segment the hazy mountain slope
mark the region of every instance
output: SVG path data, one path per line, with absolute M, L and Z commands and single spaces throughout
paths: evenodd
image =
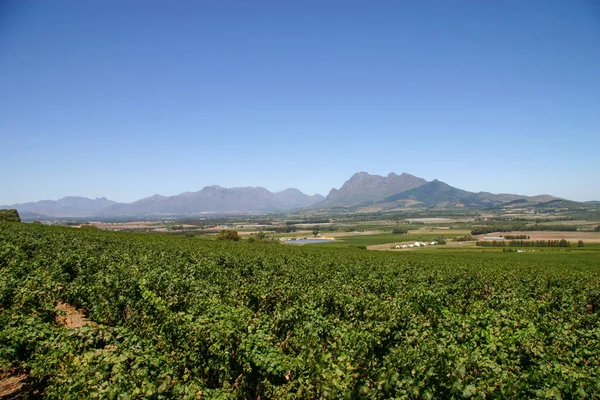
M 372 175 L 365 172 L 357 172 L 349 180 L 344 183 L 340 189 L 332 189 L 324 201 L 316 206 L 324 208 L 338 206 L 350 206 L 381 201 L 389 196 L 409 190 L 427 183 L 427 180 L 405 173 L 398 175 L 392 172 L 385 177 L 378 175 Z
M 312 196 L 305 194 L 299 190 L 294 188 L 290 188 L 279 192 L 274 193 L 274 194 L 280 205 L 282 207 L 285 209 L 291 209 L 308 207 L 320 202 L 326 198 L 319 194 L 312 195 Z
M 418 203 L 424 206 L 431 207 L 467 207 L 471 208 L 492 207 L 507 205 L 534 204 L 545 202 L 556 198 L 549 195 L 528 196 L 504 193 L 500 194 L 496 194 L 485 192 L 476 193 L 459 189 L 437 180 L 433 181 L 413 189 L 388 197 L 382 202 L 385 208 L 396 208 L 408 204 L 414 205 Z
M 90 199 L 82 197 L 66 197 L 56 201 L 50 200 L 6 206 L 1 208 L 16 208 L 27 215 L 58 218 L 81 217 L 141 216 L 155 214 L 195 214 L 205 212 L 261 212 L 282 211 L 306 207 L 322 201 L 324 197 L 320 195 L 309 196 L 296 189 L 287 189 L 281 192 L 273 193 L 262 187 L 246 187 L 224 188 L 216 185 L 206 187 L 196 192 L 187 192 L 172 196 L 156 195 L 129 203 L 117 203 L 104 198 L 98 199 Z
M 16 208 L 20 213 L 41 215 L 41 216 L 64 217 L 84 217 L 90 215 L 95 215 L 112 206 L 118 204 L 103 197 L 101 198 L 91 199 L 83 197 L 70 196 L 57 200 L 44 200 L 36 202 L 31 202 L 16 204 L 9 206 L 1 206 L 0 208 Z
M 477 194 L 456 188 L 437 180 L 435 180 L 424 185 L 386 198 L 383 202 L 388 203 L 409 200 L 416 201 L 430 207 L 435 206 L 474 206 L 479 207 L 493 205 L 492 201 L 481 197 Z
M 489 200 L 493 202 L 508 202 L 516 200 L 525 199 L 526 199 L 527 196 L 511 194 L 504 193 L 496 194 L 491 193 L 487 192 L 480 192 L 476 194 L 478 194 L 480 198 Z
M 542 194 L 544 195 L 539 195 L 528 197 L 529 200 L 534 201 L 541 203 L 548 202 L 555 200 L 562 200 L 558 198 L 558 197 L 546 194 Z

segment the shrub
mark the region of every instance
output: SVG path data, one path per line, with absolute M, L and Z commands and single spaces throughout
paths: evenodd
M 17 210 L 15 209 L 2 209 L 4 210 L 0 210 L 0 221 L 15 222 L 21 222 L 21 219 Z
M 217 234 L 217 240 L 224 240 L 239 241 L 240 238 L 238 232 L 234 230 L 223 230 Z
M 79 227 L 82 229 L 100 229 L 96 226 L 91 224 L 84 224 Z
M 434 240 L 436 241 L 438 245 L 446 245 L 447 243 L 447 238 L 444 236 L 439 236 Z

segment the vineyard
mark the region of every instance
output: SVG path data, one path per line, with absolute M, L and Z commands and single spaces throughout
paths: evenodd
M 474 252 L 379 252 L 348 248 L 298 247 L 238 241 L 213 241 L 159 234 L 139 234 L 0 222 L 0 380 L 21 379 L 19 396 L 55 399 L 82 398 L 219 398 L 223 399 L 368 398 L 444 399 L 449 398 L 600 398 L 600 252 L 591 250 L 522 254 L 485 250 Z M 79 324 L 66 324 L 68 312 L 78 317 Z

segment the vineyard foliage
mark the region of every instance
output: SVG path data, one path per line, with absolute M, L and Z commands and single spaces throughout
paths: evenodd
M 22 224 L 0 223 L 0 376 L 27 374 L 28 391 L 42 393 L 49 399 L 88 398 L 194 398 L 251 399 L 340 398 L 598 398 L 600 394 L 600 327 L 597 311 L 600 307 L 600 267 L 597 252 L 583 250 L 566 253 L 526 254 L 496 252 L 386 252 L 285 246 L 229 241 L 211 241 L 155 234 L 136 234 Z M 59 301 L 85 311 L 90 324 L 74 330 L 57 323 Z

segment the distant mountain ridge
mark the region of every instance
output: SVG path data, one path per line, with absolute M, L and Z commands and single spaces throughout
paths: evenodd
M 323 196 L 319 195 L 308 196 L 297 189 L 290 188 L 283 191 L 273 193 L 262 187 L 244 187 L 224 188 L 217 185 L 205 187 L 201 190 L 196 192 L 187 192 L 168 197 L 157 195 L 128 204 L 117 204 L 112 206 L 106 211 L 111 214 L 118 215 L 161 214 L 189 214 L 207 212 L 262 212 L 283 211 L 311 206 L 323 200 Z
M 426 184 L 427 180 L 405 173 L 398 175 L 392 172 L 385 177 L 378 175 L 374 175 L 364 172 L 357 172 L 349 180 L 344 183 L 340 189 L 332 189 L 323 203 L 318 205 L 324 207 L 347 206 L 353 206 L 380 201 L 389 196 Z
M 57 200 L 47 200 L 3 206 L 1 208 L 16 208 L 25 216 L 29 215 L 33 218 L 41 217 L 68 218 L 135 216 L 163 214 L 186 215 L 204 213 L 216 213 L 237 212 L 241 213 L 254 212 L 276 212 L 308 207 L 322 201 L 324 197 L 318 194 L 311 196 L 303 193 L 297 189 L 292 188 L 273 193 L 262 187 L 243 187 L 225 188 L 215 185 L 206 187 L 196 192 L 187 192 L 172 196 L 155 195 L 129 203 L 120 203 L 108 200 L 104 198 L 91 199 L 83 197 L 67 197 Z
M 20 213 L 31 214 L 36 214 L 40 216 L 67 217 L 97 215 L 103 210 L 119 203 L 106 199 L 105 197 L 93 199 L 77 196 L 69 196 L 56 200 L 44 200 L 36 202 L 31 202 L 16 204 L 9 206 L 0 206 L 0 208 L 16 208 Z
M 397 207 L 401 204 L 408 205 L 409 201 L 412 206 L 419 205 L 434 208 L 464 207 L 469 208 L 478 208 L 493 207 L 513 204 L 521 204 L 542 203 L 556 199 L 556 197 L 548 195 L 530 196 L 507 194 L 501 194 L 497 195 L 484 192 L 471 192 L 456 188 L 436 179 L 418 187 L 390 196 L 379 203 L 387 204 L 392 203 L 393 207 Z
M 551 201 L 558 198 L 550 195 L 528 196 L 513 194 L 496 194 L 485 192 L 475 193 L 456 188 L 436 179 L 430 182 L 424 179 L 405 173 L 398 175 L 392 172 L 386 176 L 372 175 L 365 172 L 360 172 L 355 174 L 338 189 L 332 189 L 324 201 L 313 206 L 312 208 L 321 210 L 334 209 L 344 209 L 348 211 L 382 211 L 414 207 L 421 208 L 452 208 L 456 207 L 479 208 L 503 206 L 517 201 L 521 204 L 536 204 Z
M 291 188 L 277 192 L 272 192 L 262 187 L 241 187 L 225 188 L 217 185 L 207 186 L 197 192 L 187 192 L 172 196 L 155 195 L 129 203 L 119 203 L 104 198 L 66 197 L 56 201 L 50 200 L 2 206 L 0 208 L 16 208 L 23 217 L 29 220 L 47 218 L 125 217 L 163 216 L 175 215 L 184 216 L 199 215 L 205 213 L 260 213 L 283 212 L 295 210 L 338 210 L 357 211 L 390 210 L 410 208 L 452 208 L 456 207 L 479 208 L 527 204 L 528 205 L 548 202 L 559 199 L 550 195 L 528 196 L 513 194 L 496 194 L 485 192 L 471 192 L 456 188 L 438 180 L 429 181 L 407 173 L 397 174 L 391 173 L 386 176 L 374 175 L 364 172 L 356 172 L 338 189 L 333 188 L 326 197 L 316 194 L 311 196 L 303 193 L 299 189 Z

